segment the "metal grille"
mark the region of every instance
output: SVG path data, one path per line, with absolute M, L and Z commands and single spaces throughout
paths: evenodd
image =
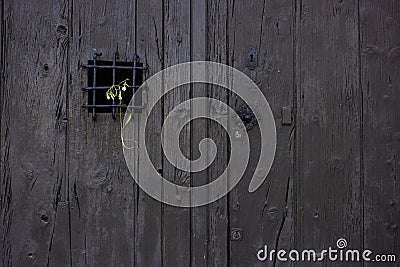
M 100 53 L 94 52 L 92 60 L 88 60 L 88 64 L 82 66 L 88 70 L 88 86 L 81 89 L 88 93 L 87 103 L 82 106 L 88 109 L 95 121 L 97 113 L 112 113 L 112 118 L 116 119 L 117 108 L 125 111 L 127 107 L 140 111 L 142 108 L 141 103 L 136 103 L 136 101 L 134 106 L 127 105 L 136 91 L 140 86 L 143 80 L 145 71 L 148 68 L 141 63 L 140 64 L 138 54 L 134 54 L 132 62 L 125 62 L 117 61 L 118 57 L 119 57 L 118 52 L 113 53 L 113 61 L 106 61 L 100 60 L 97 58 L 103 55 Z M 129 98 L 127 103 L 121 104 L 115 102 L 115 100 L 106 100 L 106 91 L 113 85 L 119 82 L 118 77 L 122 77 L 129 78 L 129 86 L 128 86 L 125 94 L 124 99 Z

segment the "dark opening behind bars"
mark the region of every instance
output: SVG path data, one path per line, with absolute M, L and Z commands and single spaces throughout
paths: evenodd
M 87 87 L 81 89 L 88 93 L 87 103 L 83 107 L 87 108 L 93 119 L 95 119 L 97 113 L 112 113 L 113 118 L 116 118 L 115 114 L 119 111 L 120 107 L 124 113 L 133 95 L 143 82 L 143 71 L 148 68 L 143 66 L 143 63 L 139 63 L 139 57 L 135 54 L 132 62 L 127 62 L 117 61 L 118 57 L 118 53 L 114 53 L 113 61 L 100 60 L 96 59 L 102 54 L 94 53 L 92 60 L 88 60 L 88 64 L 83 66 L 83 67 L 88 69 L 88 80 Z M 120 104 L 118 99 L 110 100 L 106 99 L 106 91 L 113 85 L 129 78 L 127 90 L 122 92 L 122 103 Z

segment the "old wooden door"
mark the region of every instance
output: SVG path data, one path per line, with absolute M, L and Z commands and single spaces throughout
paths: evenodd
M 373 250 L 376 254 L 399 254 L 400 196 L 398 181 L 400 173 L 400 90 L 399 86 L 400 2 L 396 0 L 381 1 L 367 0 L 266 0 L 262 1 L 162 0 L 131 1 L 127 0 L 83 1 L 79 0 L 41 1 L 1 0 L 1 184 L 1 266 L 291 266 L 294 262 L 258 261 L 256 254 L 265 244 L 271 249 L 323 249 L 329 246 L 335 247 L 337 239 L 344 238 L 352 248 Z M 133 180 L 126 166 L 122 152 L 119 121 L 112 119 L 110 114 L 99 114 L 94 122 L 84 105 L 88 100 L 88 93 L 81 90 L 88 83 L 88 72 L 83 66 L 93 55 L 94 49 L 102 54 L 101 59 L 112 60 L 114 51 L 119 51 L 119 61 L 131 61 L 136 52 L 147 67 L 146 77 L 175 64 L 197 60 L 205 60 L 227 64 L 245 73 L 259 86 L 271 106 L 276 122 L 278 140 L 274 164 L 265 182 L 256 192 L 249 193 L 247 188 L 258 161 L 261 138 L 257 126 L 248 131 L 251 142 L 250 162 L 242 180 L 227 196 L 201 208 L 179 208 L 160 203 L 141 190 Z M 173 107 L 187 99 L 200 96 L 214 97 L 238 110 L 242 104 L 236 96 L 217 86 L 196 84 L 185 86 L 168 94 L 154 110 L 148 124 L 147 139 L 154 166 L 167 179 L 181 185 L 199 185 L 215 179 L 225 168 L 230 158 L 227 133 L 213 121 L 195 120 L 179 134 L 184 155 L 194 158 L 198 156 L 198 142 L 205 137 L 213 138 L 218 148 L 217 160 L 204 172 L 190 174 L 178 170 L 161 155 L 160 134 L 163 121 Z M 368 262 L 325 262 L 326 266 L 371 266 Z M 255 49 L 257 65 L 250 68 L 247 61 L 249 48 Z

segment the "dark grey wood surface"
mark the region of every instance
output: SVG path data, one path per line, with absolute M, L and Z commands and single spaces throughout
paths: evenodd
M 67 133 L 65 121 L 68 81 L 67 77 L 69 41 L 67 31 L 69 20 L 68 1 L 59 1 L 49 5 L 29 5 L 24 1 L 2 1 L 3 12 L 2 27 L 2 70 L 1 149 L 2 153 L 1 160 L 2 169 L 1 178 L 1 233 L 2 250 L 0 263 L 4 266 L 29 266 L 33 264 L 41 266 L 70 263 L 69 251 L 70 251 L 69 241 L 68 210 L 68 177 L 66 171 L 66 145 Z
M 396 0 L 379 1 L 369 0 L 294 0 L 246 1 L 224 0 L 148 0 L 144 1 L 114 0 L 83 1 L 75 0 L 49 1 L 2 0 L 0 5 L 1 145 L 0 214 L 1 266 L 292 266 L 287 262 L 259 262 L 256 257 L 257 250 L 266 245 L 271 249 L 321 249 L 336 245 L 337 238 L 345 238 L 351 248 L 370 249 L 375 253 L 397 255 L 397 263 L 388 263 L 384 266 L 397 266 L 400 259 L 400 170 L 400 2 Z M 119 61 L 132 61 L 135 51 L 147 68 L 146 78 L 167 67 L 192 60 L 208 60 L 233 66 L 247 75 L 258 85 L 268 100 L 276 121 L 278 140 L 275 160 L 267 179 L 255 193 L 249 193 L 247 188 L 258 161 L 261 142 L 258 126 L 248 132 L 251 142 L 251 159 L 243 179 L 228 195 L 209 205 L 198 208 L 177 208 L 157 202 L 138 187 L 127 169 L 121 147 L 119 121 L 111 119 L 111 114 L 98 114 L 95 122 L 82 106 L 87 100 L 87 93 L 80 91 L 87 84 L 88 72 L 81 66 L 93 57 L 94 49 L 102 53 L 101 59 L 111 60 L 115 51 L 119 51 Z M 182 153 L 192 158 L 199 157 L 198 144 L 203 137 L 211 137 L 218 146 L 217 160 L 204 172 L 190 173 L 177 170 L 162 154 L 160 139 L 163 120 L 176 105 L 192 97 L 209 96 L 223 101 L 237 110 L 243 102 L 222 88 L 209 85 L 187 85 L 171 92 L 152 110 L 146 133 L 147 146 L 154 166 L 169 180 L 181 185 L 201 185 L 218 177 L 226 167 L 230 153 L 227 133 L 213 121 L 195 120 L 180 133 Z M 246 65 L 246 53 L 251 46 L 258 51 L 258 66 L 252 71 Z M 321 266 L 373 266 L 373 263 L 334 263 L 325 261 Z M 241 229 L 241 240 L 231 240 L 231 229 Z
M 292 157 L 294 124 L 290 125 L 281 125 L 281 107 L 291 108 L 293 104 L 293 38 L 291 25 L 293 18 L 292 1 L 235 1 L 230 4 L 229 29 L 229 52 L 232 66 L 243 72 L 255 81 L 268 100 L 275 118 L 278 138 L 276 153 L 273 166 L 264 184 L 256 192 L 249 194 L 248 189 L 249 182 L 257 166 L 261 142 L 261 135 L 256 129 L 248 131 L 251 142 L 251 151 L 250 160 L 245 176 L 230 194 L 229 212 L 230 228 L 236 228 L 243 229 L 243 240 L 230 242 L 230 257 L 229 261 L 231 266 L 258 266 L 273 265 L 275 262 L 265 263 L 257 260 L 255 253 L 266 245 L 271 249 L 290 247 L 294 234 L 290 227 L 291 222 L 286 216 L 290 198 L 289 193 L 289 183 L 292 178 L 293 162 Z M 255 48 L 258 52 L 258 66 L 253 70 L 247 69 L 245 56 L 249 47 Z M 243 103 L 239 101 L 231 104 L 238 108 Z M 238 101 L 233 96 L 231 102 Z
M 296 206 L 296 246 L 303 249 L 311 247 L 326 247 L 328 243 L 335 246 L 337 238 L 345 238 L 351 247 L 362 248 L 362 220 L 361 171 L 361 135 L 360 131 L 362 118 L 360 77 L 359 41 L 358 27 L 359 23 L 357 1 L 327 1 L 323 4 L 319 1 L 302 1 L 298 15 L 299 25 L 296 51 L 298 55 L 296 71 L 297 75 L 297 135 L 296 171 L 298 182 L 296 186 L 297 201 Z M 346 263 L 333 263 L 342 266 L 359 266 L 359 264 Z
M 88 97 L 81 90 L 87 83 L 87 71 L 80 66 L 86 63 L 87 59 L 92 58 L 94 48 L 103 54 L 101 58 L 109 60 L 113 58 L 113 53 L 118 50 L 120 60 L 127 61 L 133 58 L 135 34 L 135 7 L 133 1 L 109 1 L 105 0 L 92 2 L 76 1 L 71 2 L 71 16 L 69 48 L 69 72 L 70 84 L 68 92 L 68 132 L 67 157 L 69 184 L 70 222 L 71 239 L 65 243 L 70 245 L 72 266 L 133 266 L 135 262 L 136 252 L 137 188 L 131 178 L 123 157 L 120 140 L 120 130 L 119 121 L 111 119 L 111 114 L 98 114 L 96 121 L 92 121 L 87 110 L 82 107 Z
M 136 266 L 162 266 L 163 258 L 162 240 L 163 222 L 163 207 L 161 203 L 155 200 L 141 190 L 137 190 L 137 201 L 136 242 L 135 250 L 136 252 Z M 147 76 L 152 75 L 164 68 L 164 21 L 163 16 L 164 12 L 163 5 L 158 0 L 151 0 L 149 1 L 137 1 L 137 36 L 136 40 L 137 48 L 137 53 L 141 56 L 141 61 L 148 65 Z M 146 136 L 149 145 L 147 147 L 151 156 L 154 167 L 158 170 L 162 170 L 163 166 L 162 150 L 160 144 L 160 135 L 163 116 L 163 104 L 159 103 L 153 110 L 148 122 L 148 133 Z
M 400 242 L 400 188 L 398 183 L 400 174 L 399 162 L 400 150 L 400 92 L 399 88 L 400 78 L 400 35 L 398 31 L 400 27 L 400 3 L 396 1 L 388 1 L 383 5 L 376 2 L 364 0 L 360 2 L 360 65 L 362 96 L 361 100 L 363 116 L 362 141 L 363 145 L 361 149 L 363 161 L 362 170 L 363 178 L 361 191 L 363 195 L 363 234 L 364 246 L 384 255 L 387 251 L 395 251 L 399 256 Z

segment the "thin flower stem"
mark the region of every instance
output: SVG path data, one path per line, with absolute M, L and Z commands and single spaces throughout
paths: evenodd
M 106 94 L 107 99 L 110 100 L 114 101 L 115 98 L 118 97 L 120 107 L 122 104 L 122 91 L 125 91 L 127 86 L 129 86 L 127 82 L 128 80 L 129 82 L 129 78 L 128 78 L 126 79 L 115 85 L 116 84 L 112 85 L 107 91 Z M 123 108 L 119 107 L 120 123 L 121 133 L 122 134 L 123 123 L 122 120 L 122 109 Z M 121 139 L 122 139 L 122 135 L 121 134 Z

